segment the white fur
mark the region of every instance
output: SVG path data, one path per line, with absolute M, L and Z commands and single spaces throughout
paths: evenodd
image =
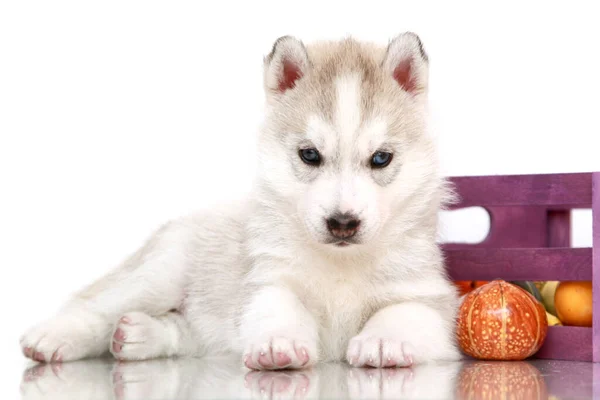
M 360 79 L 357 75 L 344 75 L 335 80 L 336 92 L 336 101 L 335 120 L 337 131 L 339 134 L 339 153 L 347 156 L 350 155 L 350 151 L 353 146 L 353 139 L 360 125 L 362 116 L 360 104 L 361 100 Z
M 74 360 L 111 351 L 117 358 L 135 360 L 172 356 L 203 356 L 224 353 L 235 354 L 250 368 L 306 367 L 320 361 L 348 359 L 354 365 L 395 366 L 459 358 L 453 338 L 456 293 L 444 274 L 441 252 L 436 244 L 437 213 L 445 195 L 444 182 L 438 175 L 434 148 L 424 131 L 422 96 L 411 97 L 400 89 L 381 65 L 382 52 L 346 42 L 337 46 L 341 62 L 354 60 L 353 52 L 364 51 L 363 57 L 372 57 L 374 81 L 388 97 L 368 98 L 378 91 L 363 91 L 365 85 L 356 71 L 331 75 L 334 100 L 328 117 L 327 110 L 310 110 L 302 101 L 329 89 L 311 74 L 320 56 L 314 52 L 312 62 L 300 41 L 285 39 L 280 50 L 277 46 L 264 67 L 268 99 L 265 123 L 259 139 L 259 172 L 253 194 L 246 200 L 165 224 L 145 245 L 111 273 L 77 294 L 57 316 L 29 330 L 20 341 L 27 356 L 46 361 Z M 352 212 L 362 220 L 356 243 L 343 248 L 332 245 L 325 220 L 337 212 Z M 297 62 L 305 77 L 299 80 L 295 99 L 277 90 L 283 67 L 282 57 Z M 426 85 L 426 64 L 412 38 L 407 48 L 394 44 L 385 67 L 400 54 L 418 64 L 419 84 Z M 325 160 L 320 167 L 304 165 L 297 155 L 301 146 L 316 146 Z M 389 170 L 373 170 L 368 162 L 373 153 L 381 149 L 395 153 Z M 366 100 L 376 103 L 371 113 L 362 110 Z

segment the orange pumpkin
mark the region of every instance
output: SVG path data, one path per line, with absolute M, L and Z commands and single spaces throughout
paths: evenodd
M 463 366 L 459 375 L 456 387 L 456 399 L 498 399 L 502 398 L 519 399 L 548 399 L 548 390 L 543 376 L 536 367 L 526 362 L 503 363 L 498 361 L 488 363 L 468 363 Z
M 495 280 L 467 294 L 459 310 L 457 329 L 457 336 L 460 346 L 465 353 L 478 359 L 495 360 L 523 360 L 535 354 L 543 344 L 547 333 L 547 321 L 545 309 L 531 294 L 516 286 L 501 280 Z

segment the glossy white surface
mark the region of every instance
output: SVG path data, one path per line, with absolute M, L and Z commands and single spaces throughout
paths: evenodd
M 337 399 L 463 399 L 497 398 L 514 399 L 579 399 L 598 398 L 598 388 L 594 378 L 598 381 L 598 366 L 588 363 L 550 361 L 512 362 L 507 363 L 477 362 L 452 363 L 417 367 L 410 369 L 355 369 L 343 364 L 323 364 L 308 371 L 252 372 L 242 368 L 238 360 L 222 359 L 167 359 L 133 363 L 120 363 L 113 360 L 91 360 L 55 365 L 31 365 L 24 371 L 21 386 L 22 399 L 245 399 L 314 399 L 318 398 Z

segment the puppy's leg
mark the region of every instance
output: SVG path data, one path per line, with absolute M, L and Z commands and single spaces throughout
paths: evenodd
M 347 354 L 347 360 L 352 366 L 391 367 L 404 367 L 431 361 L 450 360 L 459 360 L 460 356 L 455 344 L 454 335 L 453 319 L 444 315 L 439 311 L 425 304 L 414 302 L 407 302 L 386 307 L 380 310 L 369 319 L 360 334 L 350 341 Z
M 65 361 L 97 356 L 107 352 L 111 343 L 110 338 L 116 321 L 127 312 L 138 311 L 151 315 L 161 315 L 179 307 L 182 301 L 186 262 L 186 227 L 175 224 L 168 224 L 160 230 L 137 252 L 115 270 L 75 295 L 57 315 L 31 329 L 22 336 L 21 343 L 24 354 L 28 357 L 41 362 Z
M 287 289 L 278 287 L 268 287 L 259 291 L 254 297 L 246 309 L 242 319 L 241 332 L 241 343 L 244 349 L 243 360 L 246 367 L 259 370 L 266 369 L 302 368 L 312 365 L 317 361 L 318 353 L 317 343 L 318 339 L 318 330 L 314 318 L 300 301 L 294 293 Z

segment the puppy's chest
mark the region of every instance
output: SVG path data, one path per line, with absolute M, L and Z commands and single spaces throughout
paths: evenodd
M 340 360 L 345 353 L 348 341 L 357 334 L 373 311 L 372 298 L 367 286 L 347 280 L 340 279 L 327 282 L 326 286 L 320 288 L 320 293 L 313 293 L 309 306 L 319 325 L 321 345 L 324 358 L 328 360 Z

